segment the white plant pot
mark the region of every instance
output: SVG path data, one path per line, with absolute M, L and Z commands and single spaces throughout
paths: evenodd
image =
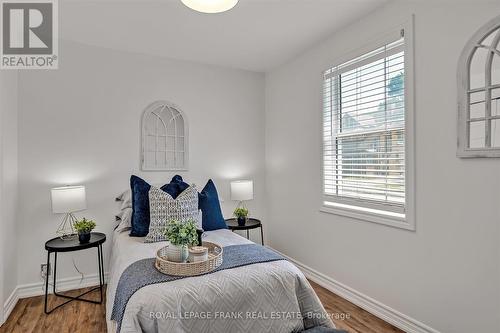
M 170 244 L 167 249 L 166 251 L 168 260 L 170 261 L 177 262 L 186 262 L 187 259 L 189 254 L 187 246 L 181 246 Z

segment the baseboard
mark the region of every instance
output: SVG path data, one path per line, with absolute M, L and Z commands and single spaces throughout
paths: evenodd
M 360 307 L 381 319 L 408 333 L 440 333 L 440 332 L 386 305 L 381 303 L 366 295 L 349 287 L 344 284 L 333 279 L 276 250 L 275 250 L 297 266 L 304 274 L 307 278 L 356 305 Z
M 19 299 L 19 297 L 17 291 L 17 286 L 12 292 L 4 304 L 4 315 L 2 325 L 7 319 L 17 303 Z
M 36 296 L 44 295 L 45 284 L 41 281 L 36 283 L 26 284 L 17 286 L 6 301 L 4 305 L 4 322 L 7 321 L 10 314 L 19 300 L 19 299 Z M 83 279 L 79 276 L 60 279 L 57 280 L 57 291 L 65 291 L 95 286 L 99 285 L 99 278 L 98 274 L 86 275 Z M 51 284 L 49 284 L 49 293 L 52 293 L 52 289 Z M 106 282 L 108 273 L 104 273 L 105 279 Z M 49 283 L 51 283 L 50 279 Z
M 99 278 L 98 274 L 93 274 L 82 277 L 78 276 L 68 278 L 58 279 L 57 282 L 57 291 L 65 291 L 95 286 L 99 284 Z M 18 286 L 17 289 L 18 296 L 20 299 L 35 296 L 44 295 L 44 289 L 45 287 L 44 282 L 39 282 L 37 283 L 27 284 Z M 49 279 L 49 293 L 52 293 L 51 281 Z M 107 279 L 107 273 L 105 273 L 105 282 Z

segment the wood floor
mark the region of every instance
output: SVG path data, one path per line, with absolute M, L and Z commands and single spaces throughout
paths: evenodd
M 403 331 L 389 324 L 357 306 L 342 298 L 313 282 L 309 281 L 320 299 L 327 313 L 332 314 L 332 319 L 338 329 L 342 329 L 352 333 L 394 333 L 392 332 L 404 333 Z M 349 318 L 341 319 L 336 319 L 335 315 L 339 315 L 343 314 L 345 315 L 349 314 Z
M 58 309 L 49 315 L 45 315 L 43 310 L 44 304 L 43 295 L 19 300 L 6 322 L 0 329 L 0 333 L 29 333 L 33 332 L 48 333 L 74 333 L 78 332 L 87 333 L 97 333 L 106 332 L 105 308 L 104 301 L 101 305 L 79 302 L 72 302 Z M 403 332 L 349 302 L 314 283 L 310 282 L 321 300 L 326 310 L 330 314 L 337 328 L 346 330 L 351 333 L 376 333 Z M 50 295 L 49 302 L 49 309 L 63 301 L 56 300 Z M 65 293 L 68 295 L 75 296 L 88 289 L 82 289 Z M 89 298 L 98 299 L 98 292 L 93 292 L 88 295 Z

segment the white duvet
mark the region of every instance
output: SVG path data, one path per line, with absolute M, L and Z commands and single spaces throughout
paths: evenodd
M 126 307 L 120 332 L 293 332 L 297 332 L 309 327 L 318 326 L 334 327 L 309 283 L 299 269 L 289 262 L 285 260 L 256 264 L 220 271 L 210 274 L 146 286 L 137 291 L 130 299 Z M 144 243 L 144 238 L 129 237 L 127 232 L 114 232 L 107 289 L 106 310 L 108 324 L 108 332 L 116 332 L 116 323 L 110 320 L 117 286 L 122 273 L 129 265 L 141 259 L 154 257 L 157 250 L 166 245 L 168 242 Z M 252 243 L 246 239 L 228 230 L 219 230 L 204 233 L 204 239 L 225 246 Z

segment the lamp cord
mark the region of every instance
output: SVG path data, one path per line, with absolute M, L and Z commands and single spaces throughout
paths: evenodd
M 84 274 L 80 271 L 75 262 L 74 258 L 72 256 L 72 262 L 75 269 L 81 276 L 79 284 L 81 285 L 83 281 L 84 277 Z M 44 278 L 41 272 L 40 275 L 41 279 L 42 277 L 43 282 L 42 287 L 42 291 L 46 292 L 45 291 L 45 282 L 49 277 L 49 272 L 47 272 Z M 49 287 L 52 287 L 54 285 L 52 284 L 49 279 L 49 284 L 48 282 Z
M 81 284 L 84 278 L 84 274 L 79 270 L 75 262 L 74 257 L 72 257 L 72 259 L 73 265 L 75 269 L 81 276 L 81 278 L 79 284 Z

